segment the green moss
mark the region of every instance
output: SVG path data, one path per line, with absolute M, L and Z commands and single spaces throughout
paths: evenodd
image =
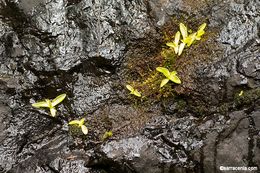
M 224 103 L 218 107 L 217 112 L 223 115 L 227 114 L 229 111 L 233 110 L 239 110 L 242 108 L 240 107 L 245 107 L 253 105 L 259 98 L 260 100 L 260 88 L 255 88 L 257 89 L 253 89 L 245 91 L 244 91 L 242 95 L 238 92 L 235 94 L 234 99 L 233 101 L 226 103 Z
M 78 126 L 69 126 L 69 134 L 74 137 L 79 138 L 86 139 L 87 137 L 85 134 L 84 135 L 82 131 L 81 128 L 76 127 Z
M 199 105 L 201 106 L 197 106 L 193 107 L 193 110 L 192 111 L 199 117 L 201 117 L 207 115 L 210 110 L 209 109 L 206 105 Z
M 182 110 L 186 109 L 187 105 L 186 101 L 182 99 L 181 99 L 177 101 L 177 110 L 180 111 L 184 111 Z
M 202 52 L 200 51 L 201 47 L 196 43 L 206 42 L 204 41 L 208 39 L 197 40 L 195 44 L 190 47 L 189 46 L 185 47 L 184 52 L 179 56 L 177 55 L 175 50 L 171 47 L 167 46 L 166 43 L 173 42 L 177 42 L 174 37 L 178 38 L 175 33 L 180 30 L 179 22 L 186 21 L 182 23 L 188 24 L 190 30 L 190 28 L 194 29 L 194 35 L 202 21 L 191 19 L 187 20 L 187 18 L 181 20 L 173 17 L 173 20 L 165 25 L 162 32 L 162 38 L 161 49 L 158 49 L 158 52 L 152 55 L 146 57 L 142 57 L 138 54 L 136 54 L 136 57 L 130 57 L 127 63 L 127 73 L 125 79 L 126 79 L 125 83 L 132 86 L 136 89 L 141 93 L 142 97 L 148 100 L 160 101 L 161 98 L 173 97 L 180 93 L 180 91 L 184 94 L 185 90 L 181 89 L 182 85 L 184 89 L 187 84 L 186 88 L 190 87 L 192 82 L 193 82 L 190 75 L 192 74 L 195 68 L 190 66 L 194 66 L 194 64 L 198 64 L 199 61 L 205 61 L 205 57 L 209 57 L 210 52 L 206 49 L 202 49 Z M 178 85 L 171 82 L 168 82 L 164 87 L 160 88 L 161 81 L 165 78 L 155 70 L 158 67 L 164 67 L 171 71 L 177 71 L 178 76 L 181 81 L 185 81 L 181 86 L 177 87 Z M 182 44 L 181 41 L 185 34 L 181 36 L 181 37 L 177 44 L 179 46 Z M 178 87 L 179 91 L 176 91 Z
M 230 109 L 230 105 L 231 104 L 225 103 L 218 107 L 218 110 L 216 111 L 223 115 L 225 115 L 227 112 L 228 114 L 228 112 Z

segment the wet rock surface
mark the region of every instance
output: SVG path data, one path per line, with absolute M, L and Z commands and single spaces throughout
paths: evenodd
M 221 172 L 219 166 L 248 166 L 260 168 L 260 48 L 259 28 L 260 26 L 260 2 L 256 0 L 198 1 L 183 0 L 173 1 L 137 0 L 127 1 L 115 0 L 111 1 L 99 0 L 92 1 L 86 0 L 39 0 L 35 1 L 27 0 L 16 1 L 4 0 L 0 2 L 0 168 L 0 172 L 49 173 L 55 172 L 117 173 L 121 172 L 138 173 L 192 172 L 196 173 Z M 185 52 L 183 57 L 175 65 L 184 83 L 176 87 L 176 91 L 179 95 L 178 99 L 168 98 L 158 102 L 146 103 L 129 96 L 124 86 L 126 81 L 124 74 L 127 62 L 136 57 L 143 58 L 156 56 L 160 51 L 162 34 L 169 21 L 173 21 L 172 29 L 176 30 L 180 21 L 196 27 L 204 20 L 208 23 L 205 40 Z M 58 118 L 52 118 L 47 110 L 38 110 L 30 106 L 36 101 L 47 98 L 53 98 L 61 93 L 67 93 L 67 99 L 58 106 Z M 67 124 L 70 120 L 86 117 L 86 123 L 90 133 L 86 136 L 72 134 Z M 107 130 L 113 130 L 113 136 L 105 141 L 101 138 Z M 242 89 L 245 94 L 238 96 Z

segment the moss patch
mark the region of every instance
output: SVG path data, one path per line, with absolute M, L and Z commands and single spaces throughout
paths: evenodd
M 256 88 L 256 89 L 245 91 L 244 90 L 243 95 L 239 96 L 239 93 L 236 94 L 234 98 L 234 104 L 236 108 L 239 107 L 249 106 L 253 104 L 253 103 L 259 99 L 260 99 L 260 88 Z
M 153 54 L 149 54 L 147 56 L 141 53 L 142 57 L 139 56 L 140 54 L 131 55 L 126 63 L 126 79 L 125 83 L 129 84 L 142 93 L 143 96 L 151 100 L 158 101 L 162 98 L 173 97 L 180 94 L 189 95 L 193 87 L 196 83 L 194 80 L 194 75 L 196 71 L 201 65 L 209 63 L 216 47 L 216 46 L 213 40 L 216 36 L 216 32 L 206 29 L 206 34 L 198 41 L 188 48 L 185 48 L 183 53 L 181 56 L 177 56 L 174 52 L 175 51 L 167 46 L 166 47 L 166 43 L 173 40 L 175 34 L 179 29 L 179 21 L 178 23 L 175 17 L 173 20 L 166 24 L 163 28 L 161 36 L 161 43 L 160 47 Z M 183 84 L 177 85 L 170 81 L 164 87 L 160 88 L 161 81 L 165 78 L 163 75 L 156 71 L 156 67 L 166 67 L 170 71 L 177 71 L 177 75 L 181 80 Z M 201 21 L 197 21 L 187 20 L 186 24 L 191 28 L 197 30 L 198 26 L 203 23 Z

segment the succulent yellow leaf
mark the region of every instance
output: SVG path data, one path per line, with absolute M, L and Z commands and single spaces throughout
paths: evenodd
M 113 136 L 113 132 L 111 131 L 106 131 L 103 136 L 102 139 L 103 140 L 104 140 Z
M 178 45 L 180 38 L 180 32 L 179 31 L 175 34 L 175 38 L 174 42 L 177 46 Z
M 206 23 L 202 23 L 204 24 L 200 25 L 198 31 L 204 30 L 207 24 Z
M 132 94 L 138 97 L 141 97 L 141 93 L 136 90 L 134 90 Z
M 180 23 L 180 29 L 182 36 L 183 40 L 184 39 L 188 36 L 188 31 L 186 26 L 182 23 Z
M 82 126 L 84 124 L 85 118 L 82 118 L 79 122 L 79 126 Z
M 156 69 L 157 71 L 162 73 L 168 78 L 170 75 L 170 73 L 168 69 L 163 67 L 157 67 Z
M 181 84 L 181 80 L 175 75 L 171 75 L 169 79 L 173 82 L 177 84 Z
M 178 44 L 172 42 L 168 42 L 167 44 L 166 42 L 166 45 L 173 48 L 176 54 L 178 53 Z
M 205 34 L 205 31 L 203 30 L 201 30 L 197 32 L 197 37 L 200 37 Z
M 170 76 L 175 75 L 178 73 L 176 71 L 172 71 L 170 74 Z
M 42 102 L 33 103 L 32 106 L 36 108 L 47 107 L 49 107 L 48 103 L 45 101 L 40 101 Z
M 167 77 L 165 80 L 164 78 L 161 82 L 160 87 L 162 87 L 168 83 L 169 81 L 169 79 Z
M 167 43 L 166 44 L 166 45 L 173 48 L 177 46 L 176 45 L 174 42 L 169 42 Z
M 60 103 L 65 99 L 66 95 L 67 94 L 62 94 L 56 97 L 56 98 L 51 101 L 51 103 L 53 107 Z
M 182 53 L 185 46 L 185 43 L 181 43 L 179 46 L 178 52 L 178 56 L 180 56 Z
M 206 24 L 207 23 L 203 23 L 199 28 L 196 35 L 196 40 L 200 40 L 202 35 L 206 34 L 205 33 L 204 28 L 205 30 Z
M 88 134 L 88 128 L 84 125 L 82 125 L 81 128 L 82 131 L 85 135 Z
M 202 35 L 204 35 L 205 31 L 199 31 L 201 32 L 198 31 L 196 36 L 196 40 L 201 40 Z
M 132 94 L 138 97 L 141 97 L 140 91 L 139 93 L 138 90 L 134 89 L 132 86 L 128 85 L 126 85 L 126 87 L 130 92 L 131 90 L 130 94 Z
M 53 107 L 51 109 L 50 107 L 50 112 L 52 117 L 55 117 L 56 115 L 57 110 Z
M 174 48 L 175 55 L 176 54 L 178 54 L 179 46 L 178 46 Z
M 69 125 L 79 125 L 80 123 L 80 121 L 78 120 L 73 120 L 69 122 Z
M 134 88 L 130 85 L 126 85 L 126 87 L 129 91 L 133 92 L 134 90 Z
M 191 34 L 187 37 L 185 37 L 187 38 L 182 41 L 187 44 L 188 47 L 192 45 L 191 44 L 195 41 L 196 37 L 196 33 L 192 33 L 194 34 Z
M 180 31 L 176 32 L 174 39 L 174 43 L 175 45 L 174 50 L 175 54 L 178 54 L 179 44 L 180 39 L 181 35 Z

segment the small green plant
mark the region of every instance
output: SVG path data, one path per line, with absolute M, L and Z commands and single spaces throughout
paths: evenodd
M 132 94 L 138 97 L 141 97 L 141 93 L 139 92 L 137 92 L 139 91 L 135 89 L 130 85 L 126 85 L 126 87 L 130 92 L 130 94 Z
M 73 120 L 69 122 L 69 125 L 75 125 L 81 128 L 81 129 L 83 133 L 83 134 L 87 135 L 85 134 L 88 134 L 88 128 L 84 125 L 85 119 L 85 118 L 80 119 L 82 120 Z
M 174 42 L 170 42 L 166 43 L 166 45 L 173 48 L 176 55 L 177 54 L 181 54 L 182 51 L 184 47 L 183 45 L 181 46 L 179 46 L 180 34 L 179 30 L 175 35 Z
M 181 81 L 177 75 L 177 72 L 176 71 L 168 72 L 170 71 L 166 68 L 162 67 L 157 67 L 156 70 L 162 73 L 163 73 L 166 78 L 167 79 L 163 79 L 161 82 L 160 87 L 162 87 L 167 84 L 170 80 L 175 83 L 177 84 L 181 84 Z
M 105 140 L 113 136 L 113 132 L 110 130 L 111 131 L 106 131 L 102 137 L 102 140 Z
M 239 94 L 237 95 L 241 97 L 244 93 L 244 91 L 242 89 Z
M 188 46 L 186 47 L 190 47 L 195 40 L 200 40 L 203 34 L 204 36 L 205 32 L 204 30 L 206 26 L 206 23 L 204 23 L 199 27 L 197 32 L 189 34 L 188 35 L 188 30 L 186 26 L 182 23 L 180 23 L 179 29 L 180 27 L 180 32 L 179 31 L 175 34 L 174 42 L 170 42 L 166 43 L 166 45 L 174 49 L 174 51 L 179 57 L 182 53 L 186 45 Z M 179 44 L 180 36 L 180 34 L 181 32 L 182 38 L 182 43 Z
M 45 99 L 45 101 L 41 101 L 36 103 L 33 103 L 32 106 L 36 108 L 43 108 L 45 107 L 50 109 L 51 116 L 53 117 L 57 116 L 56 115 L 57 110 L 56 110 L 55 106 L 62 102 L 65 99 L 66 95 L 67 94 L 62 94 L 56 97 L 56 98 L 52 100 L 49 99 Z

